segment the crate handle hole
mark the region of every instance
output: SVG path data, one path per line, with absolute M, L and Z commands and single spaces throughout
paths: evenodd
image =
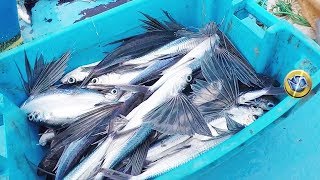
M 250 13 L 245 9 L 242 9 L 234 13 L 234 14 L 238 19 L 242 21 L 249 20 L 258 27 L 259 27 L 265 31 L 268 27 L 267 25 L 266 25 L 255 17 L 254 15 Z

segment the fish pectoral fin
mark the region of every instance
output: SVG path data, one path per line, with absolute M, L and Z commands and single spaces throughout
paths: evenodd
M 217 133 L 220 137 L 221 136 L 229 134 L 230 132 L 227 130 L 212 126 L 211 126 Z
M 261 81 L 258 77 L 255 71 L 250 65 L 249 63 L 244 60 L 241 59 L 235 55 L 234 55 L 227 50 L 228 49 L 216 49 L 213 56 L 216 60 L 220 60 L 221 61 L 225 64 L 226 70 L 232 72 L 235 76 L 235 78 L 242 82 L 244 84 L 250 87 L 254 86 L 263 87 L 263 83 Z
M 26 161 L 29 165 L 29 167 L 30 165 L 32 169 L 37 169 L 37 171 L 39 171 L 46 174 L 46 175 L 50 175 L 55 176 L 55 174 L 51 172 L 47 171 L 44 169 L 39 167 L 30 160 L 29 159 L 26 155 L 25 153 L 24 156 L 24 157 Z
M 137 147 L 134 151 L 129 159 L 129 161 L 126 166 L 124 172 L 128 173 L 127 172 L 131 169 L 131 170 L 130 174 L 136 176 L 140 174 L 141 174 L 143 168 L 146 160 L 147 154 L 151 144 L 159 137 L 159 133 L 153 131 L 144 142 Z
M 165 25 L 167 24 L 164 24 L 158 20 L 149 15 L 142 12 L 139 12 L 148 20 L 145 20 L 141 19 L 140 21 L 144 23 L 144 26 L 141 27 L 145 28 L 148 31 L 157 31 L 155 30 L 162 31 L 167 31 L 170 29 Z
M 212 136 L 211 132 L 205 120 L 201 114 L 198 110 L 188 98 L 186 95 L 181 93 L 176 96 L 166 101 L 149 112 L 144 118 L 144 123 L 149 124 L 153 129 L 165 134 L 173 134 L 190 135 L 199 134 L 207 136 Z
M 27 77 L 26 80 L 22 77 L 21 71 L 18 67 L 20 75 L 23 80 L 24 84 L 24 88 L 26 91 L 27 95 L 33 94 L 40 93 L 46 90 L 47 90 L 58 81 L 62 77 L 67 66 L 67 62 L 68 62 L 70 56 L 70 52 L 67 52 L 62 55 L 58 60 L 50 62 L 51 63 L 45 64 L 44 61 L 43 57 L 41 54 L 36 60 L 34 67 L 34 69 L 31 68 L 30 62 L 27 56 L 26 51 L 25 54 L 25 69 Z
M 163 12 L 165 15 L 169 20 L 170 21 L 162 21 L 165 23 L 163 23 L 147 14 L 140 12 L 147 20 L 139 20 L 145 24 L 142 27 L 148 31 L 177 31 L 181 29 L 185 28 L 185 27 L 178 23 L 167 11 L 163 11 Z
M 226 61 L 222 59 L 221 59 L 215 54 L 215 50 L 212 50 L 213 55 L 207 52 L 205 56 L 201 62 L 201 67 L 202 73 L 206 80 L 208 84 L 204 83 L 200 84 L 201 89 L 206 88 L 210 91 L 212 95 L 223 102 L 226 102 L 226 106 L 230 105 L 235 102 L 239 94 L 239 90 L 238 81 L 236 77 L 236 75 L 233 68 L 230 68 L 230 64 Z
M 229 131 L 233 132 L 237 132 L 243 129 L 244 127 L 245 129 L 245 126 L 237 122 L 230 117 L 231 116 L 225 115 L 227 127 Z
M 140 85 L 116 85 L 115 87 L 120 89 L 121 90 L 127 91 L 130 92 L 140 92 L 145 93 L 150 89 L 146 86 Z
M 176 52 L 175 53 L 167 54 L 163 54 L 158 56 L 153 60 L 160 60 L 158 61 L 165 60 L 166 60 L 170 58 L 175 58 L 173 59 L 178 60 L 183 57 L 186 53 Z
M 246 61 L 244 57 L 242 55 L 236 48 L 234 45 L 224 33 L 219 29 L 217 29 L 217 33 L 218 35 L 221 39 L 220 44 L 223 48 L 228 50 L 231 53 L 244 61 L 245 64 L 246 62 L 246 65 L 252 69 L 253 69 L 249 63 L 247 62 Z
M 162 10 L 163 12 L 170 21 L 164 21 L 168 28 L 175 31 L 182 29 L 185 29 L 185 27 L 176 21 L 170 14 L 170 13 L 164 10 Z
M 118 132 L 125 127 L 125 125 L 130 121 L 123 116 L 121 114 L 120 116 L 114 119 L 110 122 L 108 130 L 109 134 Z
M 126 180 L 131 178 L 132 176 L 133 175 L 129 175 L 115 170 L 103 168 L 101 168 L 100 171 L 100 173 L 102 173 L 104 177 L 114 180 Z
M 64 146 L 87 135 L 96 135 L 100 133 L 104 133 L 106 130 L 106 128 L 114 117 L 112 115 L 114 111 L 118 109 L 121 105 L 121 103 L 117 104 L 111 104 L 101 105 L 94 108 L 88 112 L 84 113 L 75 119 L 78 119 L 73 123 L 68 126 L 65 130 L 55 136 L 52 142 L 55 142 L 51 145 L 56 148 L 60 146 Z

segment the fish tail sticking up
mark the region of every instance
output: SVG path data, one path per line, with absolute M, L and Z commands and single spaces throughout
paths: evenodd
M 110 179 L 115 180 L 127 180 L 132 178 L 132 175 L 130 175 L 114 170 L 110 169 L 102 168 L 99 173 L 102 173 L 103 176 Z
M 43 92 L 48 89 L 58 81 L 63 75 L 67 66 L 67 62 L 68 62 L 70 56 L 70 52 L 67 52 L 62 55 L 58 60 L 50 62 L 51 63 L 45 64 L 44 61 L 43 57 L 41 54 L 39 58 L 36 58 L 34 69 L 31 68 L 31 65 L 26 53 L 25 51 L 25 69 L 27 77 L 26 80 L 23 77 L 21 69 L 17 66 L 20 76 L 21 79 L 23 83 L 23 86 L 25 90 L 28 95 L 35 94 Z
M 37 169 L 38 173 L 39 171 L 44 174 L 53 176 L 54 178 L 55 174 L 39 167 L 27 158 L 27 157 L 24 153 L 24 157 L 26 161 L 29 165 L 31 168 Z

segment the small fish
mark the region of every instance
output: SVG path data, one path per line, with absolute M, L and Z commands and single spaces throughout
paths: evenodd
M 200 51 L 202 52 L 202 55 L 211 48 L 211 44 L 215 42 L 214 37 L 209 37 L 186 55 L 191 54 L 201 55 L 199 56 L 190 56 L 190 61 L 174 71 L 177 73 L 172 73 L 172 75 L 168 77 L 162 77 L 157 82 L 162 78 L 166 78 L 162 84 L 147 100 L 142 103 L 125 117 L 130 121 L 122 131 L 126 131 L 131 129 L 138 128 L 138 130 L 131 133 L 128 133 L 118 138 L 116 138 L 106 156 L 102 168 L 110 168 L 116 164 L 139 144 L 148 136 L 152 129 L 162 132 L 184 134 L 192 135 L 196 133 L 210 136 L 209 132 L 210 132 L 203 118 L 188 99 L 186 96 L 181 93 L 187 84 L 192 80 L 191 76 L 193 71 L 194 71 L 200 67 L 200 60 L 202 57 Z M 163 116 L 163 112 L 170 112 L 168 110 L 174 107 L 178 110 L 176 115 L 170 120 L 164 120 L 160 124 L 161 118 L 170 117 L 169 113 Z M 97 179 L 101 178 L 102 174 L 98 174 Z M 156 112 L 156 110 L 160 110 L 162 112 Z M 146 120 L 150 123 L 145 124 Z M 153 115 L 159 115 L 154 118 Z
M 141 20 L 144 24 L 144 28 L 149 31 L 148 32 L 127 38 L 121 39 L 110 44 L 112 44 L 121 42 L 122 44 L 111 53 L 106 56 L 90 73 L 83 82 L 82 86 L 86 85 L 92 78 L 102 75 L 110 71 L 110 67 L 114 67 L 117 66 L 125 61 L 143 56 L 152 51 L 157 49 L 162 46 L 177 39 L 175 32 L 183 28 L 183 27 L 174 20 L 168 13 L 164 11 L 165 15 L 169 18 L 170 22 L 165 22 L 163 23 L 150 16 L 146 14 L 142 14 L 148 19 L 146 20 Z
M 68 152 L 72 150 L 72 154 L 79 154 L 88 148 L 92 144 L 99 140 L 98 135 L 102 136 L 102 142 L 104 138 L 105 139 L 120 128 L 122 128 L 128 121 L 118 116 L 122 115 L 126 115 L 135 107 L 142 102 L 144 93 L 136 92 L 127 99 L 122 103 L 118 103 L 118 105 L 113 106 L 107 105 L 109 104 L 103 105 L 104 104 L 99 105 L 93 110 L 87 113 L 79 120 L 75 123 L 71 124 L 66 130 L 59 134 L 56 138 L 56 144 L 52 145 L 56 148 L 67 145 L 69 151 L 63 152 L 63 159 L 57 164 L 61 164 L 62 168 L 59 174 L 59 177 L 62 177 L 64 173 L 69 169 L 68 162 L 71 162 L 77 156 L 73 156 Z M 87 164 L 91 162 L 84 160 L 84 164 L 79 165 L 67 176 L 74 178 L 78 175 L 81 175 L 82 178 L 87 177 L 87 178 L 95 172 L 96 168 L 87 169 L 88 167 L 92 167 L 92 164 Z M 95 151 L 87 158 L 94 157 L 99 157 L 100 151 Z M 69 143 L 75 141 L 79 142 L 73 146 L 69 147 Z M 85 168 L 86 170 L 85 174 L 83 174 L 82 169 Z M 97 162 L 96 167 L 100 166 Z M 93 153 L 97 153 L 97 155 L 93 155 Z
M 101 162 L 107 150 L 110 146 L 111 140 L 113 138 L 107 138 L 97 146 L 97 148 L 87 157 L 69 173 L 62 179 L 67 180 L 82 179 L 86 179 L 93 176 L 93 172 L 94 173 L 99 170 L 99 165 Z
M 25 53 L 25 66 L 24 70 L 27 76 L 28 77 L 24 78 L 23 73 L 23 69 L 20 69 L 16 63 L 16 67 L 17 66 L 21 81 L 24 89 L 27 95 L 37 94 L 43 92 L 47 90 L 57 82 L 63 75 L 67 66 L 68 61 L 70 57 L 71 53 L 69 52 L 64 53 L 60 58 L 56 60 L 52 60 L 51 62 L 47 63 L 46 64 L 42 55 L 36 58 L 34 68 L 32 68 L 26 52 Z
M 255 120 L 263 115 L 265 110 L 266 111 L 271 109 L 269 108 L 266 109 L 260 108 L 261 107 L 267 107 L 267 103 L 273 103 L 275 102 L 262 98 L 264 99 L 259 100 L 259 107 L 255 108 L 247 106 L 243 106 L 235 108 L 232 108 L 225 113 L 229 113 L 231 118 L 217 118 L 208 123 L 213 137 L 207 137 L 205 138 L 197 136 L 192 137 L 184 135 L 176 135 L 170 136 L 158 143 L 151 147 L 147 155 L 144 170 L 140 175 L 136 176 L 131 176 L 130 179 L 148 179 L 156 177 L 193 159 L 197 157 L 207 151 L 213 148 L 233 135 L 245 127 L 249 125 Z
M 98 77 L 92 79 L 90 83 L 85 87 L 90 88 L 94 88 L 95 86 L 104 85 L 104 86 L 109 85 L 137 85 L 142 84 L 157 78 L 163 71 L 178 61 L 183 55 L 177 54 L 178 55 L 174 54 L 173 55 L 169 55 L 157 58 L 157 59 L 152 62 L 147 62 L 147 63 L 146 67 L 142 66 L 142 68 L 131 69 L 130 66 L 128 69 L 114 70 L 114 71 Z M 140 66 L 142 65 L 137 65 Z
M 78 116 L 94 108 L 96 104 L 107 102 L 115 102 L 119 99 L 117 95 L 110 94 L 106 97 L 104 94 L 98 93 L 95 91 L 85 89 L 75 88 L 73 89 L 58 89 L 50 90 L 40 94 L 32 95 L 24 102 L 20 108 L 27 114 L 28 120 L 34 122 L 42 124 L 48 127 L 58 127 L 64 125 L 69 124 L 75 121 Z
M 144 64 L 164 56 L 167 56 L 175 54 L 185 54 L 189 52 L 206 39 L 206 37 L 204 36 L 199 36 L 201 37 L 192 38 L 186 37 L 182 37 L 175 40 L 145 55 L 128 61 L 123 62 L 123 65 L 139 65 Z
M 88 76 L 90 72 L 99 62 L 95 62 L 90 64 L 81 66 L 73 70 L 65 75 L 64 76 L 61 80 L 61 83 L 66 84 L 75 84 L 81 82 Z
M 91 141 L 87 141 L 83 140 L 83 138 L 72 142 L 65 148 L 57 164 L 57 168 L 56 173 L 55 180 L 62 180 L 65 175 L 70 172 L 75 165 L 79 163 L 81 159 L 84 155 L 88 149 L 90 147 L 91 143 L 95 142 L 98 137 L 99 136 L 93 136 Z M 86 147 L 86 143 L 90 143 L 87 145 Z M 87 138 L 87 136 L 83 137 L 86 138 Z
M 129 82 L 138 76 L 144 69 L 138 69 L 136 70 L 129 70 L 125 72 L 122 71 L 120 72 L 115 71 L 98 77 L 93 78 L 88 84 L 87 87 L 89 87 L 93 85 L 122 85 L 129 84 Z

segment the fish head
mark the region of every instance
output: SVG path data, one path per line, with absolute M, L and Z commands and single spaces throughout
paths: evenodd
M 92 78 L 90 82 L 89 81 L 88 86 L 93 85 L 99 85 L 103 84 L 103 79 L 100 75 L 100 77 L 96 77 Z
M 35 111 L 27 113 L 27 119 L 32 122 L 39 123 L 40 123 L 44 122 L 45 116 L 42 112 L 38 111 Z
M 66 84 L 73 84 L 81 82 L 89 75 L 89 71 L 85 71 L 80 67 L 68 73 L 61 79 L 61 83 Z
M 191 68 L 184 68 L 177 72 L 178 73 L 174 75 L 169 78 L 161 87 L 163 89 L 168 89 L 168 92 L 167 90 L 169 96 L 174 96 L 178 93 L 182 92 L 187 86 L 187 85 L 193 81 L 192 70 Z
M 276 106 L 276 102 L 277 103 L 275 99 L 263 97 L 261 97 L 256 99 L 250 103 L 252 106 L 253 107 L 259 108 L 263 110 L 264 111 L 268 111 L 272 109 L 272 108 Z
M 111 102 L 115 102 L 119 100 L 121 97 L 122 96 L 125 94 L 125 91 L 115 87 L 111 89 L 106 92 L 105 91 L 105 96 L 107 100 L 107 101 Z

